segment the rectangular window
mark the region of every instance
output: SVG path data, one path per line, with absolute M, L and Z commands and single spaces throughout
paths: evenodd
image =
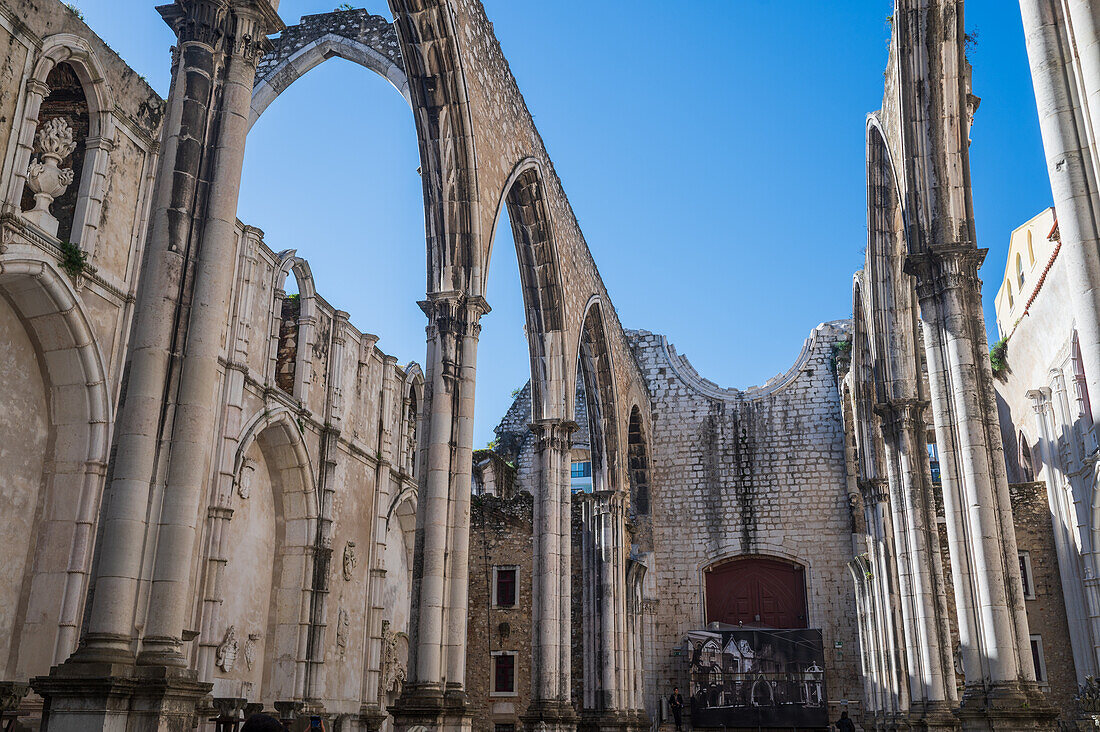
M 515 666 L 516 656 L 515 652 L 498 652 L 493 654 L 493 695 L 515 695 L 516 691 Z
M 494 588 L 493 605 L 497 607 L 514 607 L 517 603 L 517 587 L 518 569 L 514 567 L 494 567 Z
M 571 465 L 571 478 L 584 478 L 591 477 L 591 461 L 584 461 L 582 462 L 573 462 Z
M 494 726 L 494 732 L 516 732 L 516 725 L 513 723 L 496 723 Z
M 1019 558 L 1020 570 L 1023 592 L 1025 599 L 1034 599 L 1036 598 L 1034 581 L 1029 551 L 1022 551 L 1018 553 Z
M 1037 682 L 1041 684 L 1046 684 L 1048 680 L 1047 677 L 1047 671 L 1041 636 L 1033 634 L 1030 638 L 1030 642 Z

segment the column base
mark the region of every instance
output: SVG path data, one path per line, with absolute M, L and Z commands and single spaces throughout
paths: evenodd
M 68 662 L 52 669 L 50 675 L 33 679 L 30 686 L 45 700 L 42 729 L 54 732 L 188 732 L 196 725 L 198 704 L 211 692 L 212 684 L 197 681 L 197 674 L 194 670 L 169 667 L 137 667 L 126 664 Z
M 963 732 L 1025 732 L 1034 730 L 1053 731 L 1058 729 L 1057 719 L 1058 713 L 1050 704 L 1034 682 L 1001 682 L 988 687 L 966 687 L 960 707 L 956 710 Z
M 368 732 L 378 732 L 386 719 L 388 718 L 387 712 L 377 704 L 372 703 L 361 705 L 358 717 L 359 723 L 362 729 Z
M 459 687 L 451 687 L 444 690 L 437 684 L 405 684 L 398 700 L 390 709 L 394 719 L 395 732 L 406 732 L 416 727 L 423 727 L 433 732 L 470 732 L 472 725 L 472 716 L 468 710 L 465 692 Z
M 534 700 L 529 705 L 526 711 L 519 717 L 525 730 L 539 730 L 539 732 L 575 732 L 577 728 L 577 717 L 571 704 L 558 700 Z
M 647 732 L 650 728 L 649 718 L 644 710 L 585 710 L 581 712 L 577 726 L 578 732 Z
M 945 701 L 922 703 L 918 702 L 911 705 L 907 729 L 931 732 L 957 732 L 960 728 L 960 722 L 950 704 Z

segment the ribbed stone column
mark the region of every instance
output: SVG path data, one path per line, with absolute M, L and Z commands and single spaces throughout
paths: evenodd
M 924 404 L 917 399 L 898 399 L 883 404 L 879 409 L 883 422 L 887 472 L 889 477 L 894 546 L 897 562 L 910 696 L 910 715 L 928 729 L 954 729 L 958 723 L 950 710 L 956 700 L 955 684 L 946 682 L 953 674 L 945 613 L 946 609 L 939 543 L 931 500 L 930 478 L 926 469 L 925 430 L 923 416 Z
M 384 608 L 382 604 L 386 573 L 384 558 L 390 519 L 385 515 L 391 500 L 391 470 L 401 459 L 396 443 L 399 437 L 393 433 L 393 426 L 401 422 L 396 416 L 397 404 L 403 404 L 402 414 L 407 413 L 408 403 L 396 394 L 395 377 L 398 368 L 396 357 L 385 355 L 383 359 L 381 419 L 383 424 L 379 436 L 379 452 L 381 457 L 376 474 L 377 487 L 372 515 L 374 540 L 368 548 L 367 621 L 367 642 L 359 718 L 366 729 L 378 730 L 387 716 L 384 706 L 385 690 L 381 688 L 381 676 L 383 632 L 382 627 Z
M 204 146 L 208 135 L 207 122 L 213 95 L 216 50 L 221 42 L 221 30 L 228 4 L 223 0 L 199 1 L 173 6 L 166 10 L 179 37 L 166 113 L 146 257 L 129 348 L 128 378 L 117 420 L 112 480 L 105 497 L 94 592 L 84 646 L 75 655 L 86 660 L 132 661 L 134 622 L 145 540 L 150 488 L 157 471 L 157 449 L 163 427 L 163 403 L 170 364 L 175 315 L 180 301 L 184 267 L 189 254 L 190 224 L 194 212 Z
M 229 8 L 233 36 L 227 40 L 225 77 L 214 121 L 217 128 L 210 185 L 195 264 L 193 291 L 171 437 L 172 449 L 160 515 L 152 588 L 143 647 L 137 662 L 144 665 L 187 666 L 182 647 L 182 632 L 189 626 L 192 603 L 191 580 L 196 533 L 201 516 L 200 508 L 211 467 L 213 447 L 209 428 L 216 423 L 217 397 L 220 383 L 219 360 L 227 325 L 236 259 L 236 214 L 253 82 L 257 63 L 267 45 L 265 35 L 280 24 L 266 3 L 234 1 Z
M 906 269 L 916 276 L 920 302 L 932 405 L 941 460 L 941 476 L 966 685 L 959 714 L 965 729 L 1052 729 L 1053 717 L 1035 682 L 1007 481 L 999 432 L 977 272 L 985 251 L 966 245 L 943 245 L 910 257 Z
M 420 305 L 429 319 L 425 400 L 425 467 L 417 472 L 422 478 L 419 491 L 410 624 L 409 678 L 396 705 L 395 723 L 399 731 L 422 725 L 434 730 L 460 730 L 470 728 L 464 688 L 470 501 L 470 473 L 472 469 L 472 431 L 479 319 L 490 309 L 482 297 L 467 297 L 456 292 L 431 293 Z
M 562 612 L 569 613 L 570 584 L 562 581 L 563 556 L 571 552 L 571 533 L 562 534 L 564 516 L 569 516 L 571 508 L 568 480 L 563 456 L 568 456 L 571 444 L 570 436 L 576 428 L 575 423 L 552 420 L 544 420 L 531 425 L 536 438 L 536 450 L 539 469 L 538 495 L 535 499 L 532 584 L 533 591 L 531 701 L 522 719 L 525 727 L 552 730 L 572 729 L 575 725 L 570 699 L 570 687 L 566 675 L 562 673 L 563 649 L 570 648 L 570 637 L 563 634 Z
M 1100 395 L 1100 233 L 1097 222 L 1097 212 L 1100 208 L 1095 157 L 1089 145 L 1097 145 L 1100 81 L 1100 50 L 1096 43 L 1095 9 L 1081 0 L 1019 0 L 1042 137 L 1061 240 L 1060 256 L 1064 259 L 1073 318 L 1078 334 L 1087 386 L 1091 394 Z M 1091 114 L 1093 129 L 1087 124 L 1085 110 L 1081 109 L 1075 81 L 1084 87 Z M 1071 39 L 1066 31 L 1068 19 L 1063 16 L 1064 4 L 1072 8 L 1073 32 L 1084 37 Z M 1100 424 L 1100 397 L 1091 400 L 1092 424 Z M 1085 77 L 1077 81 L 1077 57 Z

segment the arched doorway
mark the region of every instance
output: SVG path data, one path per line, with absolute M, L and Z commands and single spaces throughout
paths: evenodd
M 749 556 L 718 563 L 705 570 L 706 623 L 719 622 L 737 626 L 785 629 L 808 627 L 805 580 L 805 568 L 795 563 L 770 557 Z

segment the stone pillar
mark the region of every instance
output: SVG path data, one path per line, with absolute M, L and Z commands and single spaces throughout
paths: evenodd
M 897 563 L 910 696 L 910 717 L 927 729 L 956 729 L 957 721 L 951 711 L 956 698 L 951 659 L 941 558 L 934 511 L 931 502 L 931 478 L 926 466 L 924 404 L 917 399 L 896 399 L 879 406 L 885 437 L 886 466 L 889 479 L 894 544 Z
M 1038 443 L 1038 456 L 1043 469 L 1035 478 L 1045 482 L 1050 506 L 1056 549 L 1073 655 L 1079 685 L 1084 685 L 1090 669 L 1096 668 L 1100 655 L 1100 648 L 1096 640 L 1100 635 L 1100 608 L 1089 605 L 1082 570 L 1082 557 L 1077 542 L 1076 531 L 1077 521 L 1076 510 L 1068 494 L 1066 477 L 1061 468 L 1057 453 L 1058 440 L 1052 417 L 1051 388 L 1044 387 L 1027 392 L 1027 396 L 1032 399 Z
M 217 126 L 209 192 L 196 256 L 192 298 L 171 437 L 172 448 L 160 518 L 148 616 L 139 665 L 187 666 L 182 646 L 182 634 L 189 624 L 192 607 L 191 579 L 194 549 L 204 488 L 210 473 L 213 447 L 208 427 L 216 422 L 218 388 L 221 380 L 219 361 L 227 325 L 236 259 L 236 214 L 252 90 L 257 62 L 268 44 L 265 35 L 279 26 L 278 18 L 261 10 L 267 3 L 250 3 L 234 0 L 229 9 L 233 36 L 227 39 L 225 75 L 215 119 Z
M 141 569 L 151 483 L 157 474 L 157 448 L 161 435 L 161 413 L 170 364 L 175 314 L 179 304 L 184 267 L 189 250 L 189 225 L 196 206 L 196 191 L 213 92 L 216 59 L 226 7 L 225 2 L 195 2 L 171 7 L 179 39 L 166 115 L 146 258 L 130 344 L 126 393 L 116 421 L 114 474 L 105 498 L 94 595 L 84 647 L 76 655 L 89 660 L 132 661 L 137 592 Z
M 966 685 L 959 714 L 965 730 L 1053 729 L 1053 711 L 1047 705 L 1035 681 L 1012 516 L 995 403 L 977 271 L 985 252 L 968 245 L 946 244 L 909 257 L 906 270 L 915 276 L 920 301 L 932 405 L 941 460 L 943 493 Z
M 1089 128 L 1080 105 L 1076 80 L 1084 87 L 1087 102 L 1093 102 L 1100 87 L 1100 51 L 1096 44 L 1094 15 L 1097 11 L 1079 0 L 1070 1 L 1074 34 L 1084 33 L 1090 42 L 1084 47 L 1068 36 L 1068 19 L 1063 16 L 1062 3 L 1054 0 L 1019 0 L 1041 131 L 1061 240 L 1060 256 L 1065 260 L 1073 318 L 1078 334 L 1087 385 L 1091 395 L 1092 424 L 1100 424 L 1100 232 L 1097 228 L 1097 210 L 1100 206 L 1094 151 L 1090 147 L 1090 136 L 1095 146 L 1097 130 Z M 1080 67 L 1074 62 L 1080 52 Z M 1077 79 L 1079 69 L 1085 78 Z M 1100 112 L 1099 104 L 1092 113 Z
M 530 425 L 535 435 L 539 473 L 538 494 L 534 503 L 533 589 L 532 648 L 532 698 L 522 720 L 527 729 L 566 730 L 575 728 L 568 676 L 562 673 L 562 663 L 571 645 L 571 637 L 562 634 L 563 626 L 568 630 L 568 620 L 564 625 L 562 615 L 570 612 L 570 586 L 562 577 L 563 557 L 571 552 L 571 533 L 563 533 L 563 526 L 568 530 L 569 522 L 563 520 L 571 511 L 570 489 L 563 456 L 568 457 L 575 423 L 547 419 Z
M 483 297 L 467 297 L 456 292 L 431 293 L 420 305 L 429 319 L 424 419 L 425 433 L 418 504 L 410 626 L 409 678 L 395 707 L 395 722 L 399 731 L 422 725 L 434 730 L 469 730 L 470 722 L 464 688 L 470 500 L 470 474 L 472 467 L 472 429 L 477 346 L 481 316 L 490 311 Z
M 364 656 L 363 683 L 361 695 L 360 720 L 367 729 L 378 730 L 386 718 L 385 691 L 382 687 L 382 627 L 384 608 L 382 604 L 386 572 L 384 559 L 389 523 L 386 513 L 390 503 L 391 487 L 391 473 L 393 466 L 400 458 L 395 453 L 394 424 L 401 424 L 395 413 L 395 403 L 402 403 L 395 393 L 397 358 L 389 355 L 383 357 L 382 389 L 380 413 L 382 426 L 379 436 L 379 453 L 381 457 L 376 474 L 376 491 L 372 519 L 374 523 L 372 529 L 374 540 L 367 549 L 369 570 L 367 590 L 367 645 Z M 360 357 L 369 361 L 371 355 Z M 372 339 L 369 351 L 374 351 Z

